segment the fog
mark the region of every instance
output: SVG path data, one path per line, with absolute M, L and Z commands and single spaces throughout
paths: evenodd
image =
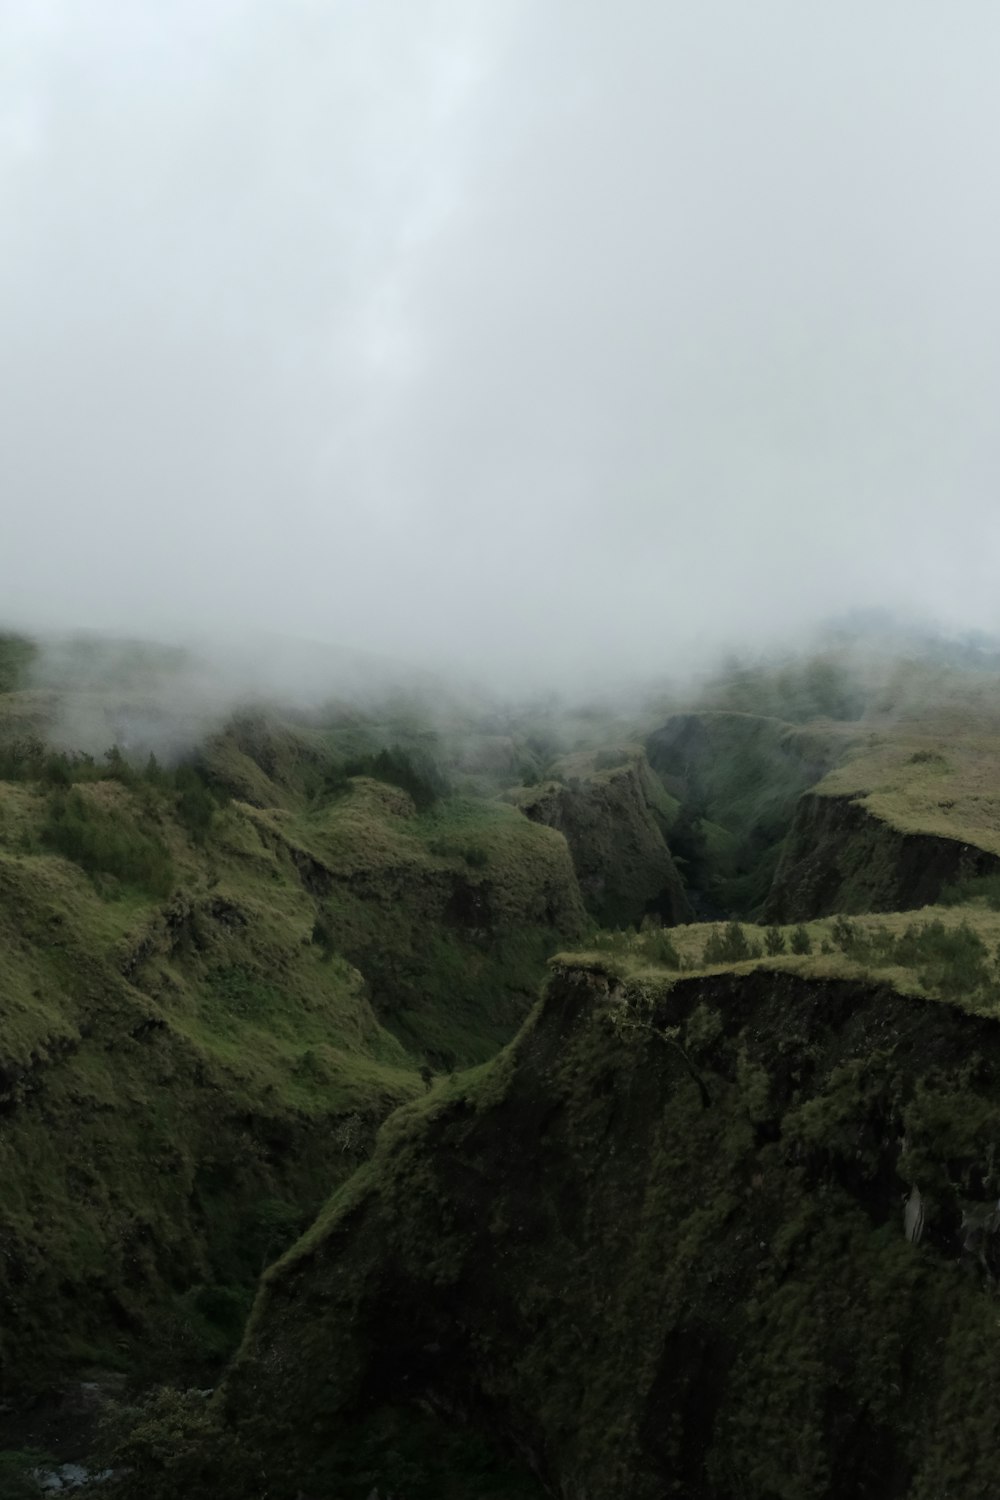
M 1000 450 L 1000 215 L 989 177 L 1000 128 L 1000 12 L 980 0 L 949 8 L 923 0 L 844 4 L 558 0 L 346 0 L 0 1 L 0 465 L 0 617 L 25 629 L 101 629 L 171 639 L 276 633 L 497 681 L 672 670 L 718 647 L 799 639 L 823 618 L 877 605 L 961 627 L 996 627 Z

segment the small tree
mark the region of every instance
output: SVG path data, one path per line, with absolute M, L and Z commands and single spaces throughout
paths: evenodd
M 679 970 L 683 967 L 681 956 L 667 929 L 659 929 L 651 934 L 646 940 L 646 951 L 651 960 L 668 968 Z
M 786 945 L 784 935 L 780 927 L 776 924 L 769 927 L 765 934 L 765 949 L 768 956 L 777 956 L 786 953 Z
M 859 944 L 859 936 L 857 925 L 841 913 L 835 919 L 832 925 L 831 934 L 834 943 L 838 946 L 847 954 L 852 954 L 857 948 Z
M 217 807 L 217 801 L 196 768 L 189 766 L 180 766 L 175 774 L 175 785 L 178 793 L 176 805 L 177 818 L 187 830 L 196 844 L 204 843 L 211 827 Z
M 809 955 L 812 951 L 812 943 L 808 932 L 804 925 L 800 924 L 794 931 L 791 938 L 791 952 L 799 955 Z
M 707 941 L 703 960 L 704 964 L 725 963 L 734 963 L 761 956 L 759 946 L 749 941 L 742 926 L 735 920 L 728 923 L 721 933 L 715 929 Z

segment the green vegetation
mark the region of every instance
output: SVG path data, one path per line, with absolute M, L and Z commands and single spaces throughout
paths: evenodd
M 64 855 L 90 874 L 111 876 L 126 885 L 131 885 L 155 897 L 168 895 L 173 885 L 174 871 L 168 850 L 158 835 L 142 832 L 135 820 L 118 802 L 98 801 L 79 790 L 72 790 L 67 793 L 56 792 L 50 800 L 47 816 L 39 832 L 43 846 Z
M 713 930 L 706 943 L 703 958 L 704 965 L 739 963 L 760 956 L 763 950 L 759 944 L 748 939 L 744 929 L 738 922 L 732 921 L 721 931 Z
M 412 1407 L 386 1404 L 358 1419 L 350 1434 L 336 1444 L 315 1471 L 314 1481 L 328 1495 L 366 1500 L 374 1493 L 405 1494 L 408 1500 L 467 1500 L 471 1494 L 486 1500 L 540 1500 L 543 1493 L 537 1481 L 481 1434 L 462 1425 L 446 1426 L 427 1412 Z M 99 1460 L 112 1477 L 100 1486 L 107 1500 L 133 1500 L 135 1473 L 142 1474 L 144 1496 L 151 1500 L 174 1500 L 178 1496 L 246 1497 L 259 1481 L 259 1463 L 253 1449 L 219 1428 L 215 1412 L 201 1394 L 165 1388 L 137 1404 L 116 1409 L 105 1423 Z
M 690 975 L 735 965 L 788 970 L 825 979 L 850 978 L 889 984 L 902 993 L 938 997 L 974 1013 L 1000 1014 L 1000 919 L 991 907 L 933 908 L 918 921 L 907 913 L 849 918 L 843 916 L 792 926 L 755 927 L 749 924 L 692 924 L 662 931 L 647 925 L 640 931 L 599 931 L 590 938 L 590 955 L 622 979 L 639 980 L 660 968 Z
M 926 1500 L 950 1492 L 987 1495 L 993 1477 L 984 1406 L 958 1372 L 974 1367 L 978 1382 L 1000 1373 L 995 1340 L 984 1339 L 992 1284 L 960 1216 L 992 1209 L 998 1186 L 993 1156 L 999 1051 L 996 1023 L 888 990 L 764 966 L 733 973 L 626 977 L 586 960 L 558 965 L 546 1001 L 510 1048 L 488 1067 L 448 1081 L 386 1123 L 374 1161 L 331 1202 L 312 1231 L 267 1275 L 245 1345 L 193 1450 L 204 1467 L 236 1437 L 278 1500 L 302 1490 L 331 1494 L 332 1463 L 348 1497 L 384 1487 L 396 1472 L 356 1415 L 358 1394 L 391 1407 L 397 1371 L 406 1370 L 409 1398 L 435 1392 L 423 1453 L 448 1444 L 447 1410 L 467 1410 L 482 1430 L 516 1430 L 518 1445 L 570 1489 L 604 1500 L 688 1492 L 731 1493 L 734 1474 L 748 1500 L 820 1500 L 828 1494 L 883 1493 L 903 1463 L 909 1492 Z M 902 1205 L 917 1184 L 928 1221 L 922 1244 L 907 1240 Z M 207 1470 L 220 1500 L 241 1490 L 222 1464 Z M 844 1421 L 822 1420 L 843 1402 Z M 644 1025 L 618 1024 L 633 1009 Z M 954 1382 L 969 1393 L 953 1406 Z
M 845 917 L 838 917 L 832 925 L 831 933 L 834 942 L 849 957 L 870 970 L 896 967 L 915 971 L 922 989 L 948 997 L 991 1000 L 1000 1007 L 1000 975 L 995 972 L 989 949 L 980 934 L 964 920 L 957 926 L 946 927 L 941 920 L 909 924 L 902 933 L 895 934 L 883 924 L 863 927 Z
M 959 906 L 974 903 L 984 902 L 991 911 L 1000 911 L 1000 873 L 986 876 L 972 877 L 953 883 L 946 883 L 942 886 L 939 899 L 943 906 Z
M 533 1003 L 548 955 L 583 932 L 584 918 L 566 844 L 505 805 L 453 797 L 418 745 L 361 753 L 370 776 L 345 776 L 337 796 L 324 790 L 324 777 L 349 760 L 369 730 L 300 728 L 245 714 L 174 766 L 114 748 L 102 757 L 48 748 L 0 699 L 0 855 L 0 1112 L 0 1164 L 6 1187 L 0 1218 L 0 1294 L 6 1306 L 0 1385 L 22 1397 L 84 1364 L 124 1367 L 136 1378 L 175 1378 L 209 1385 L 238 1342 L 259 1274 L 307 1225 L 324 1197 L 370 1154 L 379 1122 L 399 1103 L 426 1094 L 428 1074 L 487 1057 L 510 1038 Z
M 0 639 L 0 1291 L 0 1395 L 14 1405 L 93 1368 L 125 1376 L 95 1460 L 116 1470 L 107 1496 L 297 1496 L 535 1499 L 543 1487 L 605 1500 L 682 1494 L 772 1500 L 897 1493 L 918 1500 L 991 1492 L 989 1409 L 980 1396 L 999 1373 L 990 1309 L 1000 1268 L 996 1126 L 1000 1113 L 1000 811 L 1000 722 L 985 674 L 935 712 L 908 704 L 912 675 L 855 681 L 839 659 L 725 673 L 694 711 L 620 716 L 599 702 L 569 714 L 555 701 L 516 711 L 447 699 L 432 719 L 406 694 L 365 713 L 335 702 L 297 714 L 245 709 L 207 738 L 161 759 L 144 690 L 184 669 L 183 661 L 126 643 L 108 666 L 92 643 L 71 643 L 54 665 Z M 75 705 L 64 719 L 119 738 L 103 755 L 60 749 L 52 694 Z M 37 1453 L 0 1453 L 2 1493 L 33 1495 Z
M 831 653 L 775 666 L 769 663 L 747 664 L 733 658 L 721 673 L 703 689 L 705 707 L 799 723 L 822 719 L 852 721 L 861 717 L 865 707 L 866 695 L 864 684 L 847 662 Z
M 639 747 L 630 744 L 603 755 L 583 751 L 553 762 L 549 779 L 534 787 L 509 789 L 504 795 L 531 821 L 559 831 L 567 841 L 584 903 L 591 916 L 603 926 L 638 925 L 649 913 L 668 923 L 687 920 L 692 913 L 670 850 L 677 804 L 664 788 Z
M 641 926 L 641 955 L 650 963 L 670 969 L 680 969 L 685 965 L 669 930 L 647 920 Z M 621 930 L 600 930 L 593 935 L 592 941 L 595 952 L 625 954 L 635 951 L 636 941 L 634 934 Z
M 721 913 L 754 919 L 764 906 L 801 793 L 817 781 L 843 749 L 843 733 L 802 731 L 778 720 L 731 712 L 703 712 L 675 716 L 646 740 L 650 762 L 668 790 L 678 799 L 679 809 L 669 828 L 669 842 L 690 890 Z
M 801 923 L 792 933 L 789 946 L 792 953 L 798 955 L 807 955 L 811 952 L 812 946 L 808 931 Z
M 38 654 L 36 645 L 29 639 L 20 635 L 0 631 L 0 694 L 16 692 L 27 685 L 31 667 Z
M 50 1466 L 52 1461 L 49 1455 L 40 1450 L 26 1449 L 22 1450 L 0 1450 L 0 1492 L 6 1500 L 40 1500 L 45 1493 L 36 1476 L 38 1471 Z
M 879 822 L 900 833 L 944 838 L 1000 856 L 1000 792 L 995 773 L 1000 740 L 1000 725 L 984 724 L 976 714 L 953 721 L 945 717 L 926 723 L 905 722 L 886 730 L 872 731 L 856 744 L 851 754 L 821 782 L 819 790 L 828 797 L 846 797 L 856 800 Z
M 6 1387 L 23 1393 L 84 1363 L 195 1372 L 200 1384 L 237 1343 L 261 1267 L 305 1226 L 325 1192 L 359 1163 L 379 1121 L 396 1104 L 421 1092 L 416 1063 L 376 1024 L 360 976 L 341 960 L 328 963 L 306 942 L 313 904 L 300 886 L 271 878 L 281 871 L 261 852 L 250 871 L 240 867 L 242 813 L 226 812 L 213 849 L 214 885 L 198 879 L 183 834 L 172 830 L 183 886 L 166 905 L 137 885 L 109 894 L 63 859 L 0 848 L 0 969 L 4 1037 L 0 1070 L 0 1166 L 4 1179 L 0 1288 L 6 1309 L 0 1374 Z M 27 820 L 44 816 L 47 800 L 28 791 L 9 799 L 2 806 Z M 363 1126 L 344 1150 L 331 1145 L 331 1134 L 354 1115 Z M 123 824 L 132 793 L 117 787 Z
M 428 811 L 450 791 L 447 779 L 430 754 L 416 750 L 407 750 L 397 745 L 380 750 L 372 755 L 359 757 L 343 766 L 343 777 L 367 776 L 400 788 L 410 795 L 418 811 Z
M 569 935 L 582 935 L 585 920 L 565 842 L 549 829 L 535 825 L 507 805 L 453 798 L 416 817 L 410 798 L 363 778 L 354 781 L 350 794 L 281 827 L 269 825 L 269 836 L 285 839 L 293 860 L 312 859 L 321 944 L 344 955 L 365 974 L 377 1015 L 409 1048 L 444 1069 L 484 1060 L 508 1039 L 531 1007 L 547 959 Z
M 782 954 L 786 951 L 785 937 L 780 927 L 773 925 L 765 931 L 764 942 L 765 952 L 772 957 Z

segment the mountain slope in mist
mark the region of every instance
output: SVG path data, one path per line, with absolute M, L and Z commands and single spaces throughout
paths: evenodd
M 551 697 L 520 705 L 457 692 L 314 693 L 284 706 L 220 692 L 208 721 L 183 701 L 190 659 L 146 647 L 87 648 L 86 669 L 43 678 L 31 645 L 15 639 L 0 654 L 0 904 L 6 972 L 1 1095 L 9 1193 L 0 1221 L 5 1320 L 1 1441 L 31 1490 L 29 1448 L 89 1462 L 94 1424 L 63 1415 L 94 1380 L 112 1425 L 102 1444 L 123 1496 L 140 1473 L 145 1495 L 369 1494 L 373 1487 L 426 1496 L 637 1493 L 679 1484 L 709 1500 L 731 1500 L 733 1472 L 753 1500 L 816 1500 L 882 1491 L 928 1500 L 974 1441 L 977 1407 L 938 1445 L 921 1435 L 952 1397 L 996 1259 L 988 1137 L 998 1115 L 976 1055 L 988 1056 L 1000 986 L 992 790 L 1000 749 L 992 669 L 832 648 L 818 660 L 735 665 L 687 692 L 565 706 Z M 858 1264 L 870 1268 L 884 1342 L 902 1351 L 891 1371 L 826 1349 L 820 1323 L 791 1327 L 795 1306 L 841 1307 Z M 782 1482 L 775 1454 L 789 1422 L 778 1371 L 803 1368 L 815 1418 Z M 949 1345 L 943 1374 L 910 1351 L 927 1316 Z M 873 1414 L 860 1446 L 837 1414 L 846 1389 Z M 104 754 L 66 748 L 71 724 L 112 732 Z M 881 1379 L 906 1391 L 912 1425 L 886 1407 Z M 903 1208 L 916 1192 L 927 1237 L 908 1239 Z M 532 1008 L 552 953 L 577 948 L 558 962 L 541 1009 Z M 191 1394 L 223 1376 L 244 1341 L 214 1405 Z

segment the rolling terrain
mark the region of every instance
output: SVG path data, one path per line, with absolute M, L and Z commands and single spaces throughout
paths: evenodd
M 25 1496 L 64 1462 L 84 1463 L 94 1494 L 334 1500 L 524 1497 L 749 1500 L 992 1495 L 989 1444 L 998 1250 L 997 1019 L 1000 1015 L 1000 685 L 991 667 L 929 659 L 852 664 L 840 657 L 725 675 L 683 695 L 569 711 L 549 702 L 516 710 L 452 692 L 318 699 L 307 709 L 245 698 L 185 717 L 191 663 L 140 648 L 62 653 L 55 677 L 30 643 L 8 637 L 0 654 L 0 1150 L 6 1191 L 0 1209 L 0 1472 Z M 84 1387 L 104 1422 L 64 1417 Z

